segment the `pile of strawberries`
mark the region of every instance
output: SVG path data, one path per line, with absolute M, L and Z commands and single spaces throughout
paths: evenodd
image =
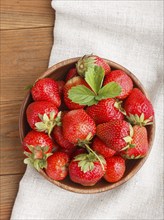
M 50 78 L 39 79 L 31 88 L 31 94 L 34 101 L 27 106 L 26 114 L 28 123 L 31 129 L 25 137 L 23 141 L 24 154 L 26 155 L 25 163 L 33 166 L 38 170 L 43 169 L 49 177 L 55 180 L 62 180 L 67 176 L 74 182 L 86 186 L 91 186 L 95 184 L 102 178 L 111 183 L 119 181 L 123 176 L 126 169 L 126 165 L 125 161 L 129 159 L 138 159 L 146 156 L 149 149 L 148 143 L 147 126 L 153 123 L 154 115 L 152 104 L 138 88 L 134 88 L 132 79 L 122 70 L 111 70 L 110 66 L 101 58 L 94 55 L 81 57 L 75 67 L 70 69 L 66 76 L 65 81 L 56 81 Z

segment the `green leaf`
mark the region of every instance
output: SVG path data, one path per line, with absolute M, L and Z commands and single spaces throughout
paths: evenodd
M 51 111 L 50 114 L 50 120 L 53 120 L 55 116 L 55 112 L 53 111 Z
M 126 115 L 126 111 L 125 110 L 122 106 L 122 101 L 116 100 L 114 104 L 114 107 L 118 109 L 122 114 Z
M 37 122 L 36 124 L 35 122 L 36 129 L 41 132 L 41 131 L 45 131 L 47 128 L 46 124 L 45 124 L 42 122 Z
M 38 151 L 42 151 L 43 149 L 43 147 L 39 146 L 35 146 L 34 150 Z
M 140 122 L 143 122 L 144 120 L 144 114 L 142 113 L 140 117 Z
M 30 145 L 26 145 L 31 152 L 34 152 L 34 146 Z
M 135 159 L 139 159 L 145 156 L 143 155 L 144 156 L 139 155 L 135 157 Z
M 120 150 L 121 151 L 127 150 L 129 148 L 129 144 L 127 145 Z
M 87 154 L 85 153 L 86 154 L 81 154 L 77 155 L 74 159 L 74 161 L 78 161 L 85 160 L 87 158 Z
M 82 170 L 84 166 L 87 162 L 86 160 L 82 160 L 78 162 L 78 167 L 81 167 L 81 171 Z
M 109 83 L 103 87 L 99 90 L 98 95 L 96 98 L 98 100 L 106 99 L 109 98 L 113 98 L 120 95 L 121 91 L 121 86 L 118 84 L 114 82 L 110 82 L 112 83 Z
M 59 113 L 58 111 L 57 117 L 55 119 L 56 122 L 60 122 L 61 121 L 61 117 L 62 111 L 60 111 Z M 50 114 L 50 118 L 51 116 L 52 111 Z M 53 112 L 54 114 L 54 111 Z M 54 119 L 54 116 L 53 117 Z
M 86 105 L 90 106 L 97 103 L 97 101 L 95 99 L 95 94 L 89 89 L 85 86 L 83 85 L 77 85 L 79 86 L 72 87 L 68 92 L 68 96 L 72 101 L 72 102 L 82 105 Z
M 28 85 L 24 87 L 24 90 L 28 90 L 32 89 L 33 85 Z
M 25 158 L 24 161 L 25 164 L 27 164 L 31 165 L 31 161 L 30 158 Z
M 42 150 L 45 154 L 49 149 L 49 146 L 44 146 L 43 148 L 42 146 Z
M 122 139 L 127 143 L 131 143 L 132 139 L 132 137 L 131 136 L 127 136 Z
M 87 162 L 84 166 L 82 171 L 85 173 L 89 171 L 92 171 L 94 168 L 94 163 L 92 162 Z
M 43 119 L 43 115 L 39 113 L 38 116 L 42 121 Z
M 90 132 L 89 132 L 85 140 L 89 142 L 93 137 L 92 133 Z
M 83 171 L 85 173 L 89 171 L 92 171 L 94 168 L 94 163 L 93 162 L 85 161 L 80 161 L 78 164 L 78 165 L 81 169 L 81 171 Z
M 136 114 L 135 113 L 136 121 L 140 123 L 140 119 L 138 115 Z
M 97 157 L 94 155 L 96 154 L 94 154 L 91 152 L 90 152 L 87 157 L 89 159 L 87 160 L 91 162 L 92 160 L 92 162 L 97 161 Z
M 46 113 L 44 113 L 43 118 L 43 122 L 45 123 L 49 121 L 49 118 Z
M 52 155 L 54 154 L 52 153 L 46 153 L 43 158 L 44 159 L 46 159 Z
M 34 160 L 34 165 L 33 163 L 34 168 L 36 168 L 39 172 L 41 168 L 41 164 L 39 159 L 35 159 L 37 160 Z
M 89 164 L 89 170 L 91 170 L 91 172 L 94 168 L 94 164 L 95 163 L 91 162 Z
M 102 155 L 98 155 L 100 159 L 103 164 L 106 164 L 106 160 L 105 159 Z
M 24 155 L 28 156 L 26 157 L 31 157 L 31 153 L 24 151 Z
M 92 67 L 88 68 L 88 69 L 85 74 L 85 80 L 96 94 L 97 94 L 102 86 L 103 81 L 104 77 L 104 69 L 102 67 L 98 66 L 96 66 Z
M 62 126 L 61 117 L 62 112 L 60 112 L 62 111 L 58 112 L 57 117 L 55 119 L 55 124 L 58 126 Z
M 134 148 L 136 145 L 137 144 L 129 144 L 129 148 Z

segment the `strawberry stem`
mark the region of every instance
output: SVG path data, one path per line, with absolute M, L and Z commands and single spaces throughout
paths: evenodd
M 114 103 L 114 107 L 118 109 L 122 114 L 126 116 L 127 115 L 126 112 L 122 106 L 121 107 L 122 101 L 115 100 L 117 101 Z
M 90 154 L 91 151 L 96 157 L 100 163 L 102 167 L 103 171 L 105 171 L 104 165 L 103 164 L 101 160 L 97 154 L 96 153 L 96 152 L 91 149 L 88 144 L 85 144 L 85 146 L 87 150 Z
M 32 89 L 33 85 L 28 85 L 24 87 L 24 90 L 28 90 Z
M 51 111 L 49 115 L 49 117 L 46 113 L 42 114 L 44 115 L 38 114 L 38 118 L 39 117 L 41 121 L 40 122 L 36 122 L 35 124 L 36 128 L 37 131 L 42 132 L 48 133 L 48 135 L 51 139 L 51 136 L 50 135 L 55 125 L 60 126 L 61 126 L 61 112 L 58 113 L 55 119 L 55 112 L 53 111 Z

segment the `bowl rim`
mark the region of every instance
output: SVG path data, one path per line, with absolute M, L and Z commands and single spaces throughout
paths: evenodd
M 61 188 L 75 193 L 88 194 L 93 194 L 103 192 L 114 189 L 115 188 L 121 185 L 131 179 L 140 169 L 143 165 L 147 159 L 152 149 L 153 141 L 154 143 L 155 131 L 155 126 L 156 128 L 155 121 L 155 117 L 154 115 L 153 126 L 152 124 L 151 135 L 151 139 L 149 142 L 149 150 L 147 154 L 144 158 L 140 159 L 140 161 L 135 167 L 128 175 L 112 185 L 109 182 L 109 185 L 99 188 L 93 188 L 87 187 L 82 189 L 69 186 L 59 181 L 56 181 L 47 176 L 45 172 L 43 170 L 39 171 L 40 174 L 49 181 Z M 36 79 L 36 81 L 43 78 L 48 77 L 59 68 L 62 67 L 76 63 L 81 57 L 74 57 L 76 58 L 72 58 L 64 60 L 55 64 L 50 67 L 42 74 Z M 132 78 L 133 82 L 137 83 L 137 85 L 149 100 L 150 100 L 148 95 L 147 92 L 142 84 L 136 76 L 126 68 L 119 64 L 113 61 L 103 58 L 109 65 L 115 68 L 120 69 L 124 71 Z M 30 90 L 29 90 L 26 95 L 22 103 L 20 108 L 19 123 L 19 134 L 21 142 L 22 143 L 23 142 L 24 134 L 22 127 L 23 127 L 23 117 L 25 109 L 25 106 L 27 102 L 30 97 Z

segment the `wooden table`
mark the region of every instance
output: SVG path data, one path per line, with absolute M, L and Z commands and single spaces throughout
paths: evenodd
M 0 119 L 1 127 L 1 136 L 0 159 L 1 157 L 0 166 L 1 194 L 0 196 L 1 200 L 0 209 L 0 219 L 10 219 L 11 212 L 18 189 L 20 180 L 25 170 L 25 166 L 23 164 L 23 155 L 19 138 L 18 123 L 20 107 L 26 93 L 24 89 L 25 86 L 33 83 L 38 76 L 46 70 L 53 41 L 53 35 L 54 13 L 53 9 L 51 7 L 51 0 L 2 0 L 1 3 L 1 121 Z

